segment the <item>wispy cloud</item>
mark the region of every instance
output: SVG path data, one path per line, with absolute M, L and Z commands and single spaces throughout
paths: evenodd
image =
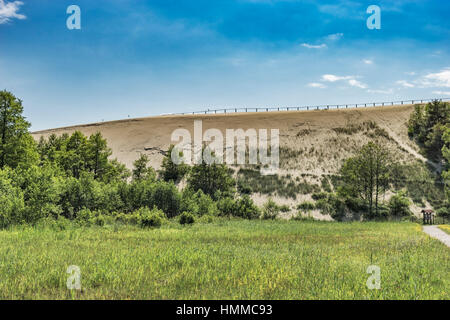
M 366 89 L 368 86 L 365 84 L 355 79 L 351 79 L 348 81 L 349 85 L 350 85 L 354 87 L 357 87 L 362 89 Z
M 6 2 L 4 0 L 0 0 L 0 24 L 4 24 L 9 22 L 13 19 L 17 19 L 21 20 L 26 19 L 26 15 L 20 14 L 18 12 L 20 8 L 23 4 L 24 3 L 20 1 Z
M 339 40 L 345 35 L 342 33 L 334 33 L 336 34 L 331 34 L 325 37 L 326 40 L 335 41 Z
M 369 59 L 364 59 L 363 62 L 368 65 L 372 65 L 374 63 L 373 60 Z
M 415 86 L 415 85 L 411 83 L 406 81 L 407 80 L 400 80 L 395 83 L 402 86 L 402 87 L 409 88 L 414 88 Z
M 431 73 L 425 76 L 421 81 L 424 86 L 431 87 L 445 87 L 450 88 L 450 68 L 447 68 L 437 73 Z
M 353 78 L 355 77 L 349 76 L 338 76 L 331 74 L 326 74 L 322 76 L 322 80 L 325 81 L 330 82 L 334 82 L 344 80 L 348 80 Z
M 308 87 L 317 88 L 322 88 L 320 89 L 326 88 L 326 85 L 322 84 L 323 83 L 312 82 L 314 83 L 310 83 L 309 82 Z
M 339 76 L 331 74 L 326 74 L 322 76 L 321 80 L 325 82 L 330 82 L 347 81 L 347 82 L 350 86 L 359 88 L 363 89 L 367 89 L 368 85 L 357 80 L 355 79 L 358 77 L 352 76 Z
M 306 43 L 303 43 L 300 45 L 309 49 L 318 49 L 327 48 L 327 45 L 326 44 L 314 45 Z
M 439 95 L 443 95 L 450 96 L 450 91 L 434 91 L 431 93 Z

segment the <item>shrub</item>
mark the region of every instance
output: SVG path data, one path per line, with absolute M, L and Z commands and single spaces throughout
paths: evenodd
M 170 182 L 159 181 L 155 183 L 152 192 L 151 205 L 157 207 L 166 213 L 168 218 L 174 217 L 178 214 L 180 207 L 180 194 L 177 189 L 174 183 Z
M 135 212 L 139 217 L 139 223 L 141 227 L 145 228 L 156 227 L 160 227 L 162 223 L 165 218 L 165 215 L 163 211 L 155 207 L 151 210 L 146 207 L 142 208 L 141 208 Z
M 184 212 L 180 215 L 179 222 L 179 223 L 183 225 L 186 224 L 193 224 L 195 221 L 194 215 L 192 213 L 188 212 Z
M 405 195 L 403 192 L 400 192 L 390 198 L 389 203 L 389 214 L 392 216 L 408 216 L 412 215 L 412 214 L 409 208 L 410 202 L 410 201 Z
M 171 145 L 162 163 L 161 168 L 160 174 L 163 180 L 168 181 L 166 182 L 172 181 L 176 183 L 183 179 L 183 178 L 189 171 L 189 166 L 183 163 L 176 165 L 172 160 L 172 153 L 175 146 Z M 180 158 L 184 155 L 180 152 Z
M 286 213 L 290 211 L 290 207 L 287 205 L 281 205 L 280 207 L 280 211 L 284 213 Z
M 139 214 L 134 213 L 130 213 L 126 214 L 124 213 L 120 213 L 116 215 L 115 219 L 117 222 L 129 225 L 135 225 L 139 224 L 139 218 L 140 218 Z
M 244 196 L 236 201 L 235 207 L 233 211 L 233 215 L 239 217 L 241 217 L 247 219 L 254 219 L 259 217 L 260 215 L 260 211 L 259 209 L 254 203 L 248 195 L 244 195 Z
M 217 192 L 220 192 L 225 195 L 230 194 L 230 195 L 234 192 L 235 182 L 228 169 L 224 164 L 206 164 L 203 160 L 202 164 L 195 165 L 191 168 L 188 180 L 188 186 L 195 191 L 202 190 L 206 194 L 210 196 L 215 200 L 217 200 Z
M 306 201 L 302 203 L 300 203 L 297 207 L 297 209 L 305 211 L 310 211 L 315 209 L 316 208 L 315 204 L 311 202 Z
M 234 215 L 236 208 L 236 203 L 234 199 L 229 197 L 225 197 L 227 198 L 222 198 L 217 202 L 218 214 L 220 216 L 230 216 Z
M 268 219 L 275 220 L 278 215 L 280 211 L 280 207 L 271 199 L 270 199 L 264 204 L 263 209 L 262 218 L 266 220 L 270 220 Z
M 441 208 L 436 211 L 436 215 L 440 217 L 443 217 L 450 218 L 450 207 L 443 207 Z
M 322 199 L 326 199 L 328 195 L 328 193 L 326 192 L 320 192 L 318 193 L 313 193 L 312 195 L 312 199 L 317 201 L 318 200 Z
M 21 189 L 12 185 L 12 181 L 9 179 L 8 174 L 5 170 L 0 170 L 0 228 L 5 228 L 11 225 L 17 223 L 26 222 L 22 216 L 24 208 L 24 198 Z

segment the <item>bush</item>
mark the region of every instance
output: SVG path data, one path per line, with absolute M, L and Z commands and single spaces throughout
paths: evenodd
M 227 198 L 221 198 L 218 202 L 217 200 L 218 215 L 221 216 L 233 216 L 235 212 L 237 204 L 236 203 L 233 198 L 225 197 Z
M 195 221 L 194 215 L 192 213 L 188 212 L 184 212 L 180 215 L 179 222 L 179 223 L 183 225 L 186 224 L 193 224 Z
M 140 218 L 139 214 L 135 213 L 130 213 L 126 214 L 124 213 L 120 213 L 115 216 L 115 221 L 116 221 L 123 224 L 130 225 L 135 225 L 139 224 L 139 218 Z
M 27 222 L 22 215 L 24 208 L 24 197 L 22 192 L 20 188 L 13 186 L 11 179 L 9 179 L 7 170 L 0 170 L 0 228 L 5 228 L 11 225 L 17 223 Z
M 441 208 L 436 211 L 436 215 L 440 217 L 450 218 L 450 207 L 443 207 Z
M 168 182 L 160 181 L 155 183 L 152 192 L 151 205 L 155 206 L 166 213 L 168 218 L 174 217 L 178 214 L 180 207 L 180 194 L 177 189 L 173 182 Z
M 262 218 L 266 220 L 270 220 L 268 219 L 275 220 L 278 215 L 280 211 L 280 207 L 271 199 L 270 199 L 264 204 L 263 209 Z
M 165 215 L 163 211 L 155 207 L 151 210 L 146 207 L 142 208 L 141 208 L 134 213 L 139 216 L 139 223 L 141 227 L 146 228 L 155 227 L 159 227 L 161 226 L 164 219 L 165 219 Z
M 326 199 L 328 195 L 328 193 L 324 192 L 320 192 L 318 193 L 313 193 L 312 195 L 312 199 L 317 201 L 318 200 L 322 199 Z
M 315 209 L 316 208 L 315 204 L 311 202 L 306 201 L 302 203 L 300 203 L 297 207 L 297 209 L 305 211 L 310 211 Z
M 410 201 L 405 195 L 403 192 L 400 192 L 390 198 L 389 203 L 389 214 L 392 216 L 398 216 L 396 217 L 404 216 L 408 216 L 412 215 L 412 213 L 409 208 L 410 202 Z
M 237 200 L 235 204 L 235 208 L 233 210 L 233 215 L 239 217 L 247 219 L 254 219 L 259 217 L 260 215 L 260 211 L 259 209 L 254 203 L 249 196 L 245 195 L 243 197 Z

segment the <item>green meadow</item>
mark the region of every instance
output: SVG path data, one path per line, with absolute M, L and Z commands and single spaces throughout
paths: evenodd
M 212 223 L 199 223 L 189 226 L 182 226 L 171 220 L 156 230 L 116 224 L 100 227 L 78 227 L 72 223 L 56 224 L 43 224 L 33 227 L 20 226 L 0 231 L 0 299 L 450 299 L 450 249 L 423 233 L 419 224 L 405 222 L 391 222 L 341 223 L 298 221 L 277 221 L 215 219 Z M 67 268 L 71 265 L 79 266 L 81 273 L 81 291 L 67 289 Z M 369 276 L 366 269 L 372 265 L 378 266 L 380 270 L 381 289 L 369 290 L 366 284 Z

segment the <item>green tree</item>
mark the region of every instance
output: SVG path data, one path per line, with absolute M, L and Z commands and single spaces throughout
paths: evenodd
M 410 202 L 410 201 L 406 196 L 404 192 L 400 192 L 391 197 L 389 204 L 390 215 L 399 217 L 402 216 L 408 216 L 412 214 L 409 208 Z
M 111 149 L 107 147 L 107 142 L 102 136 L 100 132 L 97 132 L 89 137 L 87 144 L 87 167 L 89 171 L 94 173 L 94 179 L 102 179 L 106 173 L 108 169 L 108 157 L 112 154 Z
M 134 168 L 132 172 L 133 180 L 140 181 L 138 180 L 143 180 L 147 179 L 154 180 L 156 179 L 156 174 L 153 168 L 149 166 L 148 167 L 149 160 L 148 156 L 144 154 L 141 154 L 139 158 L 135 161 L 134 160 L 133 166 Z
M 414 111 L 408 123 L 408 131 L 409 135 L 417 140 L 429 158 L 441 162 L 443 159 L 442 150 L 444 143 L 443 134 L 447 125 L 450 124 L 450 104 L 441 101 L 435 100 L 424 107 L 420 106 L 416 106 Z
M 186 174 L 189 170 L 189 166 L 183 163 L 176 165 L 172 160 L 172 152 L 175 146 L 171 145 L 166 155 L 163 160 L 162 164 L 160 174 L 163 180 L 168 181 L 172 181 L 176 183 L 180 181 Z M 182 157 L 183 155 L 181 152 L 180 156 Z
M 8 168 L 4 170 L 0 170 L 0 228 L 4 228 L 9 226 L 12 224 L 26 222 L 22 217 L 22 215 L 24 208 L 24 201 L 23 194 L 22 190 L 18 187 L 14 185 L 10 177 L 12 173 Z
M 0 92 L 0 170 L 7 166 L 15 169 L 19 164 L 26 165 L 35 164 L 38 160 L 38 155 L 35 141 L 31 136 L 28 131 L 30 123 L 26 121 L 23 115 L 22 116 L 23 110 L 22 101 L 6 90 Z
M 202 160 L 202 164 L 195 165 L 191 168 L 189 177 L 188 178 L 188 184 L 194 191 L 200 190 L 209 195 L 216 201 L 221 196 L 227 196 L 234 193 L 235 181 L 229 172 L 228 168 L 223 164 L 208 164 Z
M 446 162 L 446 170 L 443 174 L 443 176 L 447 198 L 448 206 L 450 203 L 450 126 L 447 126 L 443 135 L 444 145 L 442 149 L 443 156 Z
M 384 193 L 388 186 L 389 181 L 390 161 L 390 156 L 388 150 L 380 145 L 370 142 L 360 149 L 355 157 L 351 158 L 346 161 L 341 169 L 341 173 L 343 177 L 345 193 L 358 197 L 367 203 L 369 210 L 368 217 L 373 217 L 379 214 L 379 198 L 381 193 Z

